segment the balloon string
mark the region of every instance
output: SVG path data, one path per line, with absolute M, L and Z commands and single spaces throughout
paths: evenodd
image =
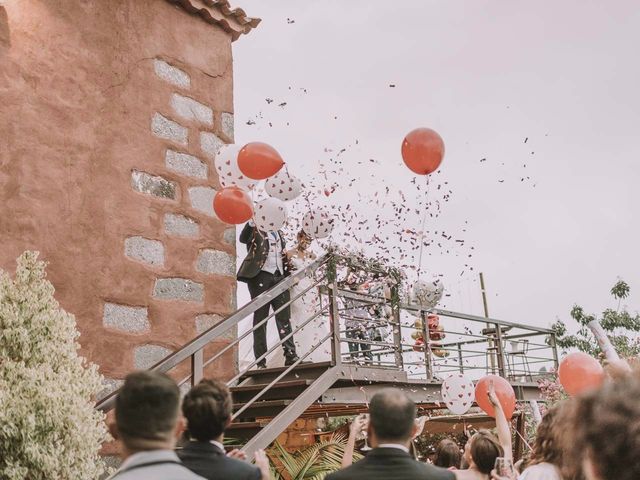
M 517 429 L 515 431 L 517 435 L 521 438 L 524 443 L 529 450 L 529 451 L 533 451 L 533 449 L 527 441 L 520 433 Z
M 422 225 L 420 235 L 420 245 L 418 265 L 417 275 L 419 280 L 421 274 L 424 243 L 424 231 L 426 223 L 426 219 L 428 210 L 429 184 L 430 175 L 426 175 L 426 184 L 425 203 L 423 208 L 423 212 Z

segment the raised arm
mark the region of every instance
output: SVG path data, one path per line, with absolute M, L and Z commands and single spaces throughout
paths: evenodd
M 355 447 L 355 443 L 357 435 L 367 428 L 367 421 L 365 415 L 358 415 L 353 421 L 350 427 L 349 435 L 345 449 L 344 454 L 341 465 L 342 469 L 352 465 L 353 461 L 353 456 Z
M 244 244 L 248 244 L 251 240 L 253 236 L 255 229 L 255 228 L 250 221 L 249 223 L 245 224 L 245 225 L 240 235 L 239 240 L 240 242 Z
M 508 459 L 512 460 L 512 440 L 509 422 L 506 417 L 503 408 L 499 401 L 495 391 L 495 387 L 492 380 L 488 387 L 488 398 L 495 410 L 496 428 L 497 426 L 498 439 L 504 451 L 504 457 Z

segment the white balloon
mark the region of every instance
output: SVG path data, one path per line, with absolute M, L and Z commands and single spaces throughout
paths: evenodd
M 302 192 L 302 183 L 298 178 L 291 175 L 285 170 L 281 169 L 279 172 L 265 181 L 265 191 L 271 196 L 284 201 L 289 201 L 298 197 Z
M 267 232 L 280 230 L 286 222 L 288 213 L 287 208 L 283 201 L 273 197 L 269 197 L 256 204 L 254 210 L 254 220 L 257 228 L 262 231 Z
M 243 147 L 235 144 L 225 144 L 219 148 L 214 161 L 215 168 L 218 174 L 220 185 L 224 187 L 236 186 L 248 190 L 252 189 L 257 183 L 257 181 L 246 177 L 239 169 L 237 161 L 239 151 Z
M 444 292 L 444 286 L 441 280 L 437 278 L 431 281 L 418 279 L 412 286 L 410 294 L 410 304 L 425 309 L 434 308 L 441 299 Z
M 473 382 L 461 374 L 454 374 L 444 380 L 441 389 L 442 400 L 453 414 L 462 415 L 466 413 L 471 407 L 474 401 L 475 395 L 475 390 Z
M 321 239 L 329 236 L 333 228 L 334 218 L 329 213 L 322 209 L 315 209 L 304 215 L 302 224 L 304 232 L 314 239 Z

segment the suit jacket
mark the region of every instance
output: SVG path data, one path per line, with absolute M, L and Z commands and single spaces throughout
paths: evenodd
M 178 456 L 172 450 L 153 450 L 155 451 L 141 452 L 133 455 L 127 459 L 121 466 L 108 480 L 156 480 L 160 479 L 183 480 L 205 480 L 205 478 L 197 475 L 180 463 Z
M 247 255 L 241 265 L 237 275 L 237 280 L 245 282 L 256 277 L 262 269 L 268 257 L 269 251 L 269 241 L 265 234 L 248 223 L 244 227 L 239 238 L 240 242 L 247 245 Z M 278 234 L 281 242 L 283 259 L 284 276 L 288 275 L 290 270 L 286 256 L 286 244 L 282 233 L 278 230 Z
M 239 460 L 230 458 L 216 446 L 208 442 L 189 441 L 182 449 L 176 451 L 183 464 L 186 467 L 196 474 L 208 480 L 261 480 L 261 475 L 258 468 L 246 462 Z
M 408 453 L 396 448 L 377 448 L 370 451 L 366 457 L 347 468 L 326 476 L 326 480 L 455 480 L 455 475 L 450 471 L 414 460 Z

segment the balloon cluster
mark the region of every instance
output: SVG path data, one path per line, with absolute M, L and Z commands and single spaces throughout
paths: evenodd
M 427 330 L 430 342 L 430 349 L 433 354 L 438 357 L 443 358 L 449 355 L 448 351 L 442 348 L 442 344 L 438 343 L 445 338 L 444 326 L 440 324 L 439 316 L 434 314 L 428 314 L 427 319 L 428 328 Z M 422 318 L 418 318 L 414 323 L 415 330 L 412 334 L 412 337 L 415 341 L 413 349 L 418 352 L 424 352 L 425 344 L 423 333 L 423 323 Z
M 497 398 L 504 412 L 507 419 L 511 419 L 515 410 L 516 402 L 516 397 L 513 388 L 507 380 L 497 375 L 487 375 L 479 380 L 475 386 L 472 381 L 461 374 L 453 374 L 443 381 L 441 388 L 441 396 L 444 403 L 451 412 L 456 415 L 463 415 L 472 407 L 474 400 L 481 409 L 490 416 L 495 418 L 495 410 L 488 396 L 489 383 L 493 383 Z
M 301 195 L 303 188 L 301 181 L 282 168 L 285 164 L 277 150 L 268 144 L 260 142 L 252 142 L 241 147 L 237 145 L 224 145 L 219 149 L 214 162 L 222 189 L 216 193 L 213 203 L 214 211 L 221 221 L 231 224 L 242 224 L 252 219 L 259 230 L 266 231 L 278 231 L 287 223 L 288 213 L 286 202 L 294 200 Z M 312 209 L 303 218 L 303 229 L 312 238 L 324 238 L 330 235 L 334 221 L 328 212 L 321 209 Z M 249 194 L 261 180 L 265 180 L 265 190 L 269 197 L 254 204 Z

